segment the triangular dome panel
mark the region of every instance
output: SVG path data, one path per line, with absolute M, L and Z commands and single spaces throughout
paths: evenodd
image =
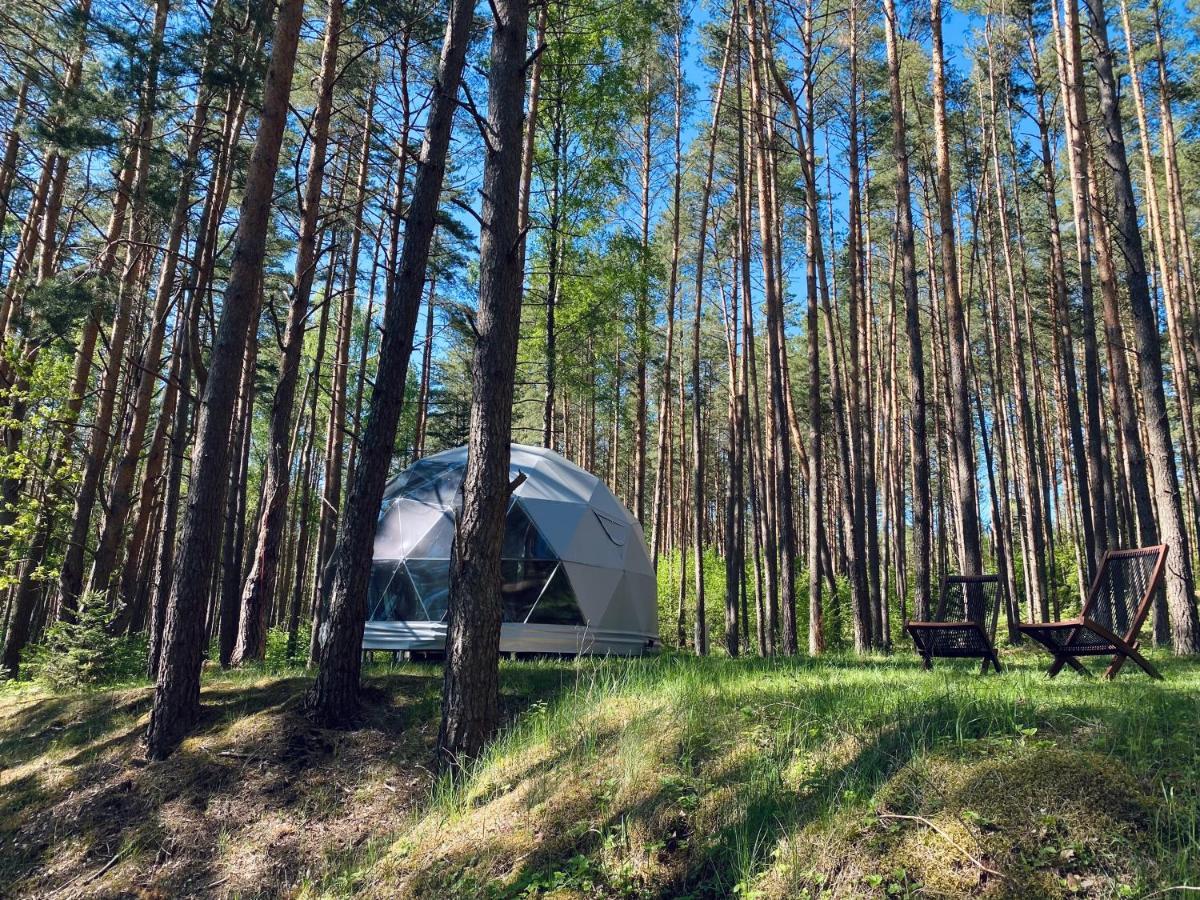
M 625 569 L 634 573 L 655 578 L 654 568 L 647 551 L 644 537 L 641 529 L 635 522 L 631 532 L 631 537 L 626 543 L 624 556 L 622 564 Z
M 600 513 L 619 521 L 627 521 L 632 518 L 629 512 L 625 509 L 606 485 L 597 481 L 591 493 L 589 501 L 591 506 Z
M 526 621 L 531 624 L 543 624 L 581 626 L 586 625 L 586 621 L 576 599 L 573 587 L 564 567 L 560 564 L 556 567 L 554 572 Z
M 538 529 L 549 543 L 558 558 L 567 558 L 568 551 L 581 519 L 592 513 L 589 506 L 579 503 L 527 498 L 523 496 L 521 502 Z
M 563 566 L 569 578 L 578 603 L 588 624 L 593 628 L 600 627 L 616 592 L 623 573 L 619 570 L 568 562 L 564 562 Z
M 445 512 L 438 508 L 402 498 L 392 502 L 382 517 L 376 535 L 374 547 L 374 557 L 381 559 L 403 559 L 410 555 L 412 550 L 431 529 L 445 518 Z
M 593 509 L 587 508 L 587 514 L 580 517 L 570 543 L 562 555 L 564 560 L 617 569 L 621 569 L 626 548 L 613 542 Z

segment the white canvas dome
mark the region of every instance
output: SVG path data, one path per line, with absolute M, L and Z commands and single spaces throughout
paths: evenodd
M 510 501 L 501 556 L 504 614 L 500 650 L 507 652 L 592 653 L 637 654 L 658 646 L 656 582 L 639 523 L 600 479 L 545 448 L 514 444 L 511 449 L 510 478 L 526 475 Z M 376 535 L 364 649 L 435 650 L 444 646 L 450 553 L 468 449 L 461 447 L 422 459 L 390 481 L 385 492 Z

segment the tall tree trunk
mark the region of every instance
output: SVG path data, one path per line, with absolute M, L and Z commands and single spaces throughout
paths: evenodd
M 319 669 L 308 703 L 315 719 L 326 724 L 347 724 L 357 717 L 362 638 L 367 614 L 366 597 L 376 526 L 406 384 L 408 368 L 443 181 L 447 153 L 470 30 L 473 6 L 468 0 L 456 0 L 450 7 L 437 75 L 433 86 L 400 258 L 389 285 L 378 366 L 354 478 L 329 569 L 328 610 L 313 637 Z
M 760 37 L 755 5 L 753 0 L 747 4 L 747 20 L 750 50 L 750 77 L 752 146 L 758 195 L 761 254 L 764 273 L 764 302 L 767 318 L 769 399 L 773 433 L 768 439 L 774 466 L 770 477 L 775 480 L 775 497 L 778 516 L 779 572 L 779 602 L 782 607 L 782 652 L 793 656 L 798 650 L 796 624 L 795 591 L 796 544 L 792 503 L 792 450 L 786 406 L 784 375 L 786 368 L 786 353 L 783 343 L 782 304 L 776 279 L 776 215 L 768 155 L 769 151 L 765 118 L 767 112 L 764 83 L 768 64 L 764 57 L 767 44 L 765 34 Z
M 283 600 L 288 599 L 286 658 L 293 659 L 297 649 L 300 616 L 303 600 L 305 574 L 310 569 L 305 564 L 309 555 L 313 457 L 313 449 L 317 427 L 321 374 L 325 351 L 330 308 L 337 265 L 337 253 L 330 260 L 326 281 L 312 369 L 313 391 L 311 396 L 304 441 L 297 467 L 300 471 L 299 528 L 296 540 L 296 560 L 290 585 L 284 582 L 290 592 L 278 598 L 277 606 L 282 610 Z M 315 571 L 318 578 L 320 571 L 318 567 Z
M 666 332 L 658 417 L 657 460 L 653 500 L 653 521 L 651 552 L 656 572 L 662 539 L 663 504 L 667 485 L 670 480 L 671 466 L 664 462 L 670 434 L 670 413 L 673 378 L 675 307 L 679 276 L 681 243 L 680 236 L 683 156 L 682 151 L 683 80 L 682 65 L 682 20 L 677 17 L 676 26 L 674 64 L 674 172 L 672 202 L 672 247 L 666 299 Z M 711 196 L 712 175 L 714 164 L 717 123 L 725 88 L 734 30 L 730 29 L 727 35 L 721 68 L 714 97 L 714 111 L 710 129 L 705 181 L 707 194 Z M 699 225 L 701 231 L 707 233 L 706 216 L 702 215 Z M 705 209 L 708 205 L 707 198 L 701 205 Z
M 321 504 L 317 560 L 318 572 L 323 572 L 335 542 L 342 492 L 342 482 L 345 454 L 350 345 L 353 329 L 359 270 L 359 258 L 363 229 L 363 215 L 367 198 L 371 161 L 370 155 L 376 97 L 376 85 L 373 81 L 368 91 L 355 192 L 353 228 L 347 259 L 347 269 L 338 318 L 326 440 L 325 464 Z M 372 324 L 367 320 L 364 324 L 364 344 Z M 372 268 L 370 275 L 373 282 L 376 274 Z
M 990 26 L 987 35 L 988 51 L 989 105 L 985 127 L 991 154 L 990 172 L 1006 282 L 1008 302 L 1010 362 L 1020 439 L 1019 461 L 1024 475 L 1019 479 L 1027 522 L 1025 545 L 1030 549 L 1025 558 L 1025 579 L 1032 606 L 1040 609 L 1045 606 L 1048 594 L 1045 563 L 1046 555 L 1038 472 L 1036 467 L 1037 449 L 1033 415 L 1028 395 L 1022 325 L 1017 313 L 1016 284 L 1008 224 L 1009 219 L 1007 190 L 1000 168 L 1000 149 L 996 134 L 997 90 L 992 59 Z M 1028 336 L 1031 342 L 1035 339 L 1032 333 Z
M 1089 580 L 1099 563 L 1107 543 L 1107 526 L 1103 497 L 1102 431 L 1100 417 L 1100 369 L 1095 324 L 1092 275 L 1092 243 L 1088 191 L 1089 169 L 1087 147 L 1088 122 L 1082 70 L 1083 62 L 1079 29 L 1077 0 L 1063 0 L 1063 23 L 1059 29 L 1057 11 L 1054 17 L 1063 99 L 1063 106 L 1067 129 L 1073 205 L 1075 213 L 1076 239 L 1080 270 L 1080 305 L 1083 348 L 1086 450 L 1088 479 L 1087 502 L 1081 515 L 1087 556 Z
M 442 713 L 438 742 L 438 762 L 456 771 L 478 754 L 499 723 L 499 640 L 502 614 L 500 552 L 511 485 L 509 479 L 512 408 L 523 277 L 518 250 L 522 128 L 528 17 L 528 0 L 497 0 L 490 58 L 488 110 L 480 242 L 480 291 L 471 374 L 473 385 L 467 462 L 451 560 Z
M 917 286 L 915 246 L 912 219 L 909 161 L 901 84 L 898 24 L 894 0 L 884 0 L 891 119 L 896 170 L 897 236 L 909 353 L 911 459 L 913 478 L 912 512 L 915 556 L 915 585 L 914 616 L 928 621 L 930 613 L 930 511 L 931 507 L 930 472 L 926 425 L 925 377 Z
M 636 361 L 634 495 L 633 511 L 639 522 L 644 520 L 645 506 L 648 431 L 648 361 L 650 353 L 650 283 L 651 248 L 650 241 L 652 157 L 652 121 L 654 110 L 654 98 L 651 68 L 647 59 L 644 75 L 643 119 L 641 141 L 641 229 L 639 285 L 635 316 L 636 340 Z
M 224 528 L 222 538 L 222 559 L 218 622 L 218 660 L 222 668 L 230 667 L 237 640 L 241 606 L 241 594 L 246 523 L 245 515 L 248 502 L 249 480 L 249 449 L 252 438 L 254 409 L 256 396 L 255 373 L 257 365 L 257 342 L 251 341 L 248 345 L 241 378 L 237 411 L 231 433 L 233 451 L 230 482 L 226 504 Z
M 197 168 L 199 153 L 206 130 L 211 92 L 205 85 L 197 99 L 174 207 L 152 306 L 149 337 L 136 372 L 132 414 L 126 433 L 124 445 L 114 468 L 104 522 L 94 558 L 90 581 L 92 590 L 103 591 L 109 590 L 112 573 L 117 563 L 121 539 L 133 498 L 133 486 L 145 439 L 155 384 L 158 379 L 168 314 L 173 297 L 181 244 L 191 208 L 191 191 Z M 156 47 L 161 41 L 167 14 L 167 0 L 158 0 L 154 40 Z M 209 41 L 202 71 L 207 74 L 215 41 Z
M 556 313 L 560 280 L 560 258 L 562 214 L 562 156 L 565 139 L 565 112 L 561 86 L 556 79 L 551 131 L 551 157 L 550 212 L 548 224 L 547 273 L 545 316 L 545 367 L 546 381 L 543 408 L 543 446 L 553 449 L 555 405 L 557 387 L 557 348 Z
M 319 217 L 341 33 L 342 0 L 329 0 L 328 4 L 317 101 L 312 124 L 312 146 L 309 157 L 291 299 L 284 334 L 278 381 L 271 407 L 262 505 L 250 569 L 243 587 L 238 636 L 231 662 L 235 666 L 263 658 L 266 648 L 267 612 L 276 594 L 280 549 L 286 523 L 287 500 L 290 484 L 290 461 L 288 447 L 303 343 L 318 255 Z
M 274 182 L 287 113 L 304 0 L 280 0 L 256 141 L 245 185 L 237 239 L 221 319 L 211 357 L 196 427 L 198 437 L 181 540 L 165 615 L 161 658 L 147 739 L 149 756 L 162 759 L 169 755 L 198 718 L 200 670 L 203 656 L 204 612 L 219 551 L 220 509 L 227 485 L 230 449 L 228 439 L 246 344 L 259 307 L 255 297 L 261 277 Z
M 1197 620 L 1191 557 L 1166 402 L 1158 321 L 1150 295 L 1138 216 L 1124 141 L 1121 115 L 1103 0 L 1086 0 L 1091 23 L 1091 39 L 1096 49 L 1094 64 L 1097 70 L 1102 129 L 1100 134 L 1106 166 L 1111 176 L 1115 205 L 1114 236 L 1119 247 L 1137 349 L 1145 421 L 1157 497 L 1159 528 L 1163 541 L 1173 548 L 1167 563 L 1167 600 L 1173 645 L 1176 654 L 1190 654 L 1200 651 L 1200 624 Z M 1067 0 L 1068 8 L 1076 1 Z
M 1028 21 L 1028 47 L 1031 74 L 1035 85 L 1036 117 L 1038 127 L 1043 187 L 1046 205 L 1050 258 L 1049 304 L 1054 325 L 1052 343 L 1060 364 L 1056 367 L 1061 374 L 1064 389 L 1060 392 L 1061 406 L 1065 408 L 1070 442 L 1074 489 L 1079 498 L 1079 511 L 1086 535 L 1090 535 L 1092 516 L 1088 479 L 1087 450 L 1078 400 L 1079 394 L 1075 360 L 1073 319 L 1067 282 L 1057 203 L 1057 181 L 1051 147 L 1045 97 L 1041 88 L 1042 76 L 1033 20 L 1031 16 Z M 1049 620 L 1050 611 L 1048 603 L 1040 612 L 1044 620 Z
M 158 0 L 145 81 L 139 103 L 139 116 L 131 151 L 137 159 L 131 190 L 129 233 L 130 238 L 109 340 L 109 360 L 100 389 L 97 410 L 88 444 L 83 473 L 76 498 L 71 530 L 60 576 L 59 597 L 60 615 L 67 619 L 72 618 L 83 589 L 85 550 L 102 475 L 106 466 L 120 377 L 124 369 L 125 348 L 129 335 L 139 276 L 147 261 L 143 247 L 149 227 L 144 210 L 157 104 L 159 62 L 168 9 L 167 0 Z M 116 495 L 122 528 L 134 472 L 118 468 L 114 486 L 126 496 Z M 104 581 L 95 586 L 105 590 L 120 536 L 119 530 L 109 534 L 101 564 L 106 569 Z M 161 351 L 161 335 L 157 347 Z M 150 379 L 149 371 L 143 377 Z
M 1173 263 L 1174 251 L 1168 244 L 1163 224 L 1150 142 L 1150 134 L 1126 0 L 1121 0 L 1121 14 L 1134 104 L 1138 125 L 1146 206 L 1167 317 L 1176 398 L 1184 440 L 1181 462 L 1184 482 L 1189 486 L 1194 517 L 1200 514 L 1200 492 L 1197 485 L 1200 475 L 1196 465 L 1197 444 L 1193 421 L 1194 403 L 1184 333 L 1189 317 L 1182 301 L 1178 273 Z M 1126 447 L 1127 466 L 1137 512 L 1141 539 L 1145 545 L 1157 542 L 1157 531 L 1152 521 L 1143 523 L 1143 517 L 1152 519 L 1153 507 L 1136 418 L 1131 420 L 1137 443 L 1129 445 L 1131 434 L 1123 414 L 1121 423 Z M 1128 383 L 1128 364 L 1123 353 L 1120 359 Z M 1109 315 L 1106 305 L 1105 314 L 1106 335 L 1109 330 Z M 1131 384 L 1127 395 L 1132 409 L 1133 392 Z M 1137 461 L 1131 458 L 1136 453 Z
M 952 183 L 946 104 L 945 64 L 942 35 L 941 0 L 930 0 L 932 30 L 934 134 L 938 211 L 940 229 L 943 285 L 948 330 L 951 442 L 956 464 L 958 506 L 956 520 L 960 531 L 961 565 L 965 575 L 982 574 L 982 552 L 980 543 L 975 451 L 974 447 L 966 361 L 968 337 L 959 277 L 953 208 L 954 198 Z

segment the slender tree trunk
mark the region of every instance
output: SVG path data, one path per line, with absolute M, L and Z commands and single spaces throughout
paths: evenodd
M 442 713 L 438 742 L 438 763 L 457 771 L 478 754 L 499 723 L 498 660 L 501 616 L 500 548 L 509 496 L 514 485 L 509 482 L 512 408 L 523 277 L 518 250 L 522 115 L 524 103 L 528 8 L 527 0 L 497 0 L 490 58 L 487 149 L 485 155 L 480 256 L 480 295 L 471 371 L 473 390 L 467 464 L 464 476 L 462 510 L 458 518 L 451 560 Z
M 243 587 L 238 638 L 231 661 L 234 666 L 264 658 L 267 633 L 267 612 L 276 593 L 280 547 L 284 532 L 290 477 L 290 460 L 287 454 L 300 360 L 318 254 L 319 229 L 318 224 L 341 33 L 342 0 L 328 0 L 317 104 L 313 118 L 312 137 L 293 283 L 293 292 L 285 328 L 278 383 L 271 405 L 266 466 L 264 474 L 264 497 L 250 570 Z
M 641 211 L 640 280 L 635 319 L 637 335 L 636 370 L 634 487 L 634 515 L 640 521 L 644 520 L 645 506 L 648 431 L 648 361 L 650 353 L 650 284 L 651 247 L 650 242 L 652 155 L 652 120 L 654 112 L 654 97 L 651 70 L 647 64 L 644 75 L 644 114 L 641 139 Z
M 237 239 L 223 311 L 211 357 L 196 428 L 198 438 L 180 547 L 175 563 L 162 640 L 162 653 L 147 739 L 148 751 L 152 758 L 166 758 L 192 726 L 199 715 L 199 679 L 203 652 L 204 616 L 210 584 L 217 561 L 221 502 L 226 492 L 229 464 L 228 438 L 247 340 L 259 307 L 254 295 L 261 278 L 274 181 L 287 113 L 304 0 L 280 0 L 257 137 L 245 185 Z
M 1088 122 L 1082 70 L 1083 60 L 1080 42 L 1077 0 L 1063 0 L 1064 15 L 1061 30 L 1055 12 L 1055 30 L 1068 140 L 1073 204 L 1075 212 L 1076 241 L 1080 267 L 1080 305 L 1084 358 L 1085 426 L 1088 481 L 1088 502 L 1081 517 L 1088 560 L 1088 581 L 1098 566 L 1107 542 L 1107 526 L 1103 501 L 1104 494 L 1100 410 L 1099 362 L 1095 323 L 1092 277 L 1092 244 L 1088 190 L 1089 170 L 1087 148 Z
M 909 161 L 901 83 L 897 17 L 894 0 L 884 0 L 887 51 L 894 154 L 896 165 L 897 240 L 899 247 L 901 276 L 909 350 L 910 432 L 913 485 L 912 513 L 915 556 L 915 617 L 928 621 L 930 613 L 930 471 L 926 427 L 924 362 L 917 290 L 916 261 L 911 206 Z
M 300 617 L 303 600 L 305 573 L 309 570 L 305 563 L 309 554 L 312 486 L 313 449 L 317 427 L 321 373 L 324 358 L 330 307 L 332 301 L 334 278 L 337 267 L 336 253 L 329 265 L 313 362 L 312 377 L 314 384 L 305 431 L 305 437 L 298 466 L 301 471 L 299 482 L 301 495 L 298 499 L 299 530 L 296 540 L 296 561 L 289 590 L 286 655 L 290 661 L 296 654 Z M 278 606 L 282 607 L 285 596 L 280 596 Z
M 329 570 L 328 615 L 322 617 L 313 639 L 320 668 L 308 702 L 314 718 L 326 724 L 349 724 L 357 717 L 362 638 L 367 614 L 366 597 L 376 526 L 401 407 L 417 317 L 420 308 L 458 92 L 469 37 L 473 7 L 467 0 L 455 0 L 449 10 L 437 76 L 433 87 L 406 226 L 403 247 L 387 296 L 377 374 L 371 397 L 367 423 L 360 442 L 359 459 Z
M 545 358 L 546 385 L 543 406 L 543 446 L 553 449 L 555 403 L 557 388 L 557 348 L 556 315 L 559 287 L 560 240 L 562 197 L 562 155 L 565 138 L 565 117 L 561 86 L 556 83 L 551 138 L 551 171 L 549 232 L 545 318 L 546 339 Z
M 965 575 L 982 574 L 982 552 L 980 543 L 975 451 L 973 442 L 966 359 L 968 337 L 959 276 L 953 209 L 954 196 L 951 181 L 949 141 L 946 107 L 945 63 L 942 36 L 941 0 L 930 0 L 932 29 L 934 136 L 938 208 L 941 242 L 942 270 L 948 331 L 950 412 L 952 425 L 951 441 L 956 464 L 958 506 L 956 520 L 960 530 L 961 564 Z
M 130 240 L 109 342 L 109 362 L 100 388 L 97 412 L 93 424 L 80 485 L 76 498 L 71 530 L 60 576 L 60 615 L 71 619 L 83 589 L 84 557 L 91 519 L 107 457 L 119 381 L 124 365 L 125 346 L 128 339 L 139 273 L 146 262 L 141 244 L 147 236 L 149 224 L 143 219 L 157 102 L 159 62 L 168 9 L 167 0 L 158 0 L 145 81 L 139 104 L 139 117 L 131 150 L 136 160 L 131 188 L 129 233 Z M 122 520 L 128 507 L 128 495 L 134 472 L 119 469 L 115 483 L 118 504 L 116 511 Z M 105 590 L 120 536 L 120 529 L 108 534 L 101 563 L 105 579 L 95 587 Z M 161 350 L 161 335 L 157 346 Z
M 368 91 L 356 183 L 352 236 L 347 258 L 347 269 L 338 320 L 327 428 L 325 461 L 318 540 L 317 573 L 324 571 L 335 541 L 342 494 L 342 480 L 345 455 L 350 343 L 352 335 L 359 273 L 359 255 L 362 241 L 364 207 L 367 200 L 371 160 L 370 155 L 376 97 L 376 86 L 373 81 Z M 369 319 L 364 324 L 364 344 L 371 327 Z M 376 276 L 372 269 L 371 278 Z
M 765 58 L 766 38 L 759 36 L 755 2 L 747 4 L 750 53 L 750 83 L 754 168 L 759 200 L 759 226 L 764 279 L 764 303 L 767 317 L 769 397 L 773 433 L 767 440 L 774 453 L 772 477 L 776 484 L 775 496 L 778 519 L 779 567 L 779 600 L 783 616 L 781 641 L 783 654 L 793 655 L 798 651 L 794 583 L 796 563 L 796 546 L 793 511 L 792 468 L 792 451 L 787 414 L 783 373 L 786 368 L 785 349 L 783 345 L 782 306 L 776 281 L 776 220 L 768 154 L 764 81 L 768 64 Z
M 1177 654 L 1190 654 L 1200 651 L 1200 624 L 1197 620 L 1191 557 L 1163 384 L 1164 378 L 1158 321 L 1150 295 L 1138 215 L 1124 141 L 1121 115 L 1103 0 L 1087 0 L 1097 73 L 1102 124 L 1101 135 L 1105 164 L 1111 176 L 1115 207 L 1114 235 L 1119 248 L 1137 348 L 1145 423 L 1149 440 L 1149 454 L 1156 487 L 1160 534 L 1172 550 L 1167 563 L 1167 603 L 1174 649 Z M 1076 0 L 1066 0 L 1069 8 Z
M 683 84 L 682 61 L 682 19 L 676 19 L 674 64 L 674 173 L 672 203 L 672 248 L 667 290 L 665 347 L 658 418 L 657 461 L 653 501 L 652 558 L 656 572 L 660 550 L 665 487 L 670 480 L 671 466 L 663 463 L 670 434 L 671 389 L 673 384 L 675 305 L 678 288 L 681 242 L 680 235 L 683 159 L 682 146 Z M 724 93 L 734 30 L 728 33 L 714 100 L 714 111 L 710 131 L 705 183 L 710 196 L 718 118 Z M 706 216 L 702 216 L 698 227 L 705 232 L 707 228 Z M 709 204 L 705 201 L 702 208 Z
M 231 434 L 234 453 L 225 512 L 225 519 L 222 540 L 222 558 L 218 624 L 218 659 L 222 668 L 228 668 L 231 664 L 238 634 L 241 606 L 245 527 L 248 486 L 249 450 L 253 427 L 253 414 L 256 395 L 254 374 L 257 364 L 257 342 L 251 341 L 248 346 L 242 372 L 237 412 Z
M 124 445 L 114 468 L 104 524 L 94 558 L 90 581 L 92 590 L 104 591 L 109 588 L 112 574 L 118 560 L 121 539 L 133 498 L 133 486 L 145 439 L 155 384 L 158 379 L 167 319 L 173 297 L 181 245 L 191 206 L 191 190 L 197 168 L 199 153 L 207 126 L 210 91 L 204 87 L 197 100 L 178 189 L 152 307 L 149 338 L 133 378 L 135 382 L 132 416 L 126 432 Z M 167 0 L 158 0 L 154 40 L 156 45 L 161 41 L 167 13 Z M 208 55 L 214 48 L 215 40 L 209 42 L 203 67 L 205 74 L 209 69 Z

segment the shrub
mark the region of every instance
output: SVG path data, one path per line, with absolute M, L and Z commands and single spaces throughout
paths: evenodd
M 273 671 L 304 664 L 307 660 L 311 631 L 311 623 L 305 622 L 300 625 L 293 651 L 289 655 L 288 648 L 288 634 L 286 626 L 271 628 L 268 633 L 265 658 L 264 662 L 267 669 Z
M 110 610 L 103 595 L 88 593 L 81 598 L 76 622 L 58 621 L 48 629 L 42 642 L 30 651 L 28 669 L 31 676 L 57 690 L 71 690 L 109 682 L 143 677 L 146 669 L 147 646 L 144 636 L 115 636 L 110 632 L 117 610 Z

